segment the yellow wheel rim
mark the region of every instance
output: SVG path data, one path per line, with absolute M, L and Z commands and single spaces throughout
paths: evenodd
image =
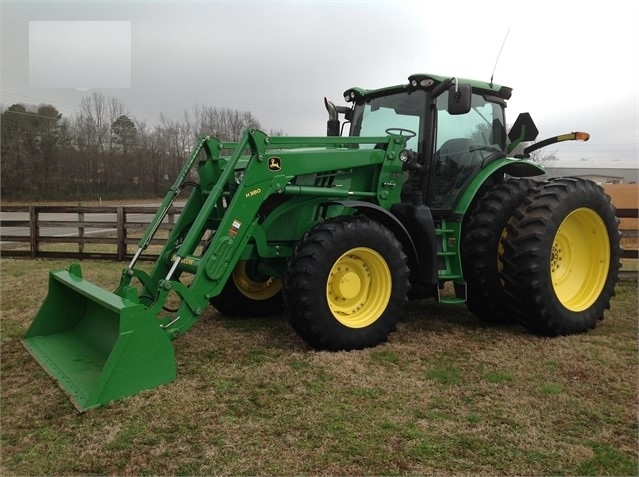
M 326 288 L 327 302 L 334 317 L 341 323 L 350 328 L 363 328 L 375 322 L 385 310 L 390 299 L 392 288 L 392 280 L 389 268 L 382 256 L 372 249 L 361 247 L 350 250 L 337 259 L 330 271 Z
M 598 298 L 605 285 L 610 265 L 610 245 L 607 230 L 603 221 L 597 213 L 587 208 L 579 208 L 570 213 L 561 224 L 554 238 L 550 261 L 550 269 L 552 284 L 557 297 L 562 304 L 571 311 L 577 312 L 585 310 L 593 304 Z
M 256 281 L 250 278 L 247 273 L 247 261 L 240 261 L 236 266 L 232 275 L 234 282 L 238 290 L 245 296 L 250 299 L 257 301 L 265 300 L 274 296 L 282 289 L 282 282 L 280 278 L 275 277 L 271 277 L 263 281 Z

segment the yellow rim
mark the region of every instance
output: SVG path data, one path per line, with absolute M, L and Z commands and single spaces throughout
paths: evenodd
M 275 277 L 271 277 L 264 281 L 256 281 L 250 278 L 247 273 L 247 261 L 240 261 L 236 266 L 232 275 L 234 282 L 238 290 L 245 296 L 250 299 L 257 301 L 265 300 L 274 296 L 282 289 L 282 282 L 280 278 Z
M 585 310 L 596 301 L 604 287 L 610 266 L 610 246 L 609 239 L 604 222 L 598 214 L 589 208 L 579 208 L 570 213 L 561 224 L 554 238 L 551 255 L 550 264 L 551 279 L 556 296 L 563 305 L 570 310 L 576 312 Z
M 389 268 L 382 256 L 372 249 L 361 247 L 350 250 L 337 259 L 330 271 L 327 283 L 326 294 L 329 307 L 334 317 L 345 326 L 352 328 L 363 328 L 375 322 L 385 310 L 390 299 L 392 288 L 392 280 Z

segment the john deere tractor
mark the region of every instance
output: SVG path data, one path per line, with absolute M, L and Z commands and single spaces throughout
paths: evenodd
M 433 298 L 446 303 L 464 303 L 480 319 L 490 322 L 519 321 L 532 332 L 550 336 L 585 332 L 601 320 L 613 294 L 620 264 L 618 221 L 608 196 L 595 183 L 579 178 L 562 178 L 539 182 L 530 178 L 544 174 L 543 167 L 528 158 L 534 149 L 564 140 L 588 140 L 588 133 L 569 133 L 521 147 L 535 140 L 538 132 L 529 114 L 521 114 L 507 133 L 505 108 L 512 89 L 491 83 L 416 73 L 405 84 L 372 90 L 352 87 L 343 94 L 347 107 L 324 100 L 329 114 L 326 137 L 270 137 L 257 129 L 246 130 L 238 142 L 225 142 L 210 136 L 201 137 L 145 233 L 116 290 L 106 291 L 83 279 L 79 264 L 50 272 L 49 292 L 22 342 L 82 411 L 174 380 L 176 375 L 172 340 L 192 328 L 210 304 L 226 315 L 285 315 L 297 333 L 314 349 L 353 350 L 379 345 L 395 330 L 407 299 Z M 143 271 L 138 265 L 177 196 L 187 188 L 188 200 L 151 271 Z

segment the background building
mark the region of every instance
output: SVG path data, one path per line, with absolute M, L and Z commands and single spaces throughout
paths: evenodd
M 637 184 L 639 181 L 639 169 L 635 168 L 595 168 L 591 167 L 585 168 L 577 168 L 573 167 L 561 168 L 549 167 L 545 166 L 546 174 L 542 176 L 537 176 L 541 180 L 546 180 L 550 178 L 567 176 L 580 177 L 591 180 L 596 183 L 601 185 L 610 184 Z

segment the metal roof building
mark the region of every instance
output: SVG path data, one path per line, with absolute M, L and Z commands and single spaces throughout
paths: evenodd
M 559 168 L 545 166 L 546 174 L 541 176 L 536 176 L 540 180 L 546 180 L 550 178 L 568 176 L 585 178 L 602 185 L 605 184 L 635 184 L 639 183 L 639 169 L 635 168 L 577 168 L 573 167 Z

